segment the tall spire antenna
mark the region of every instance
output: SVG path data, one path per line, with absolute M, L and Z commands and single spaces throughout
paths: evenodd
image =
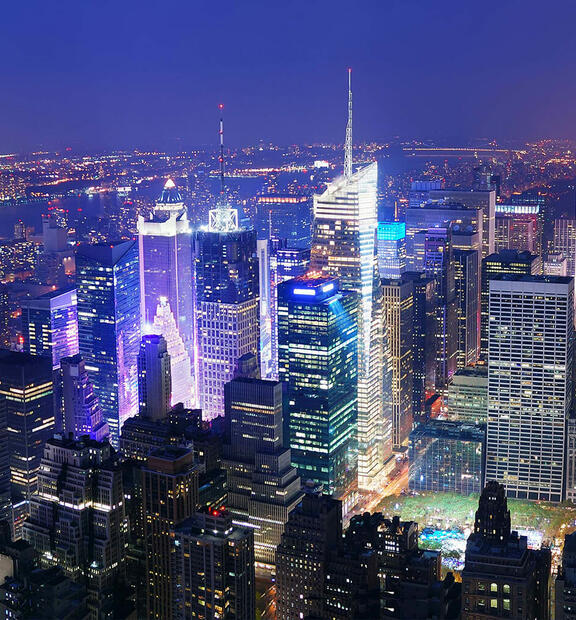
M 220 150 L 219 154 L 220 174 L 220 195 L 215 208 L 209 210 L 209 219 L 208 230 L 212 232 L 225 233 L 231 232 L 239 230 L 238 217 L 238 210 L 227 204 L 225 192 L 224 153 L 223 104 L 219 104 L 218 108 L 221 113 L 219 127 L 219 134 Z
M 348 70 L 348 119 L 346 129 L 345 147 L 344 170 L 344 176 L 349 179 L 352 175 L 352 160 L 353 156 L 352 151 L 352 101 L 351 78 L 351 67 Z
M 224 106 L 221 102 L 218 107 L 220 111 L 219 133 L 220 149 L 219 159 L 220 169 L 220 202 L 224 204 L 225 187 L 224 166 L 224 135 L 223 112 Z

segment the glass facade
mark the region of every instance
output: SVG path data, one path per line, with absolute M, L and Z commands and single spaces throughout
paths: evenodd
M 229 232 L 197 231 L 194 241 L 195 271 L 195 300 L 199 403 L 207 420 L 222 415 L 224 411 L 224 384 L 232 379 L 238 359 L 249 352 L 258 356 L 260 344 L 259 315 L 259 279 L 256 234 L 254 230 L 238 230 Z
M 406 224 L 403 222 L 382 222 L 378 224 L 377 233 L 377 249 L 379 273 L 381 277 L 398 279 L 406 269 Z
M 76 289 L 52 291 L 35 299 L 22 301 L 22 328 L 24 339 L 24 351 L 33 355 L 51 357 L 54 370 L 59 369 L 61 358 L 76 355 L 78 351 L 78 337 L 77 300 Z
M 38 474 L 44 444 L 53 434 L 55 427 L 53 388 L 53 372 L 51 360 L 47 357 L 32 356 L 28 354 L 2 350 L 0 354 L 0 396 L 5 400 L 7 436 L 12 487 L 14 496 L 19 499 L 28 500 L 37 488 Z
M 432 420 L 427 423 L 419 425 L 411 432 L 409 454 L 410 461 L 409 490 L 420 492 L 447 492 L 465 495 L 481 492 L 483 487 L 484 471 L 485 438 L 486 434 L 485 425 L 477 425 L 452 421 Z
M 383 372 L 384 340 L 382 309 L 382 293 L 379 283 L 376 250 L 377 208 L 377 184 L 378 168 L 376 162 L 362 168 L 349 177 L 343 176 L 329 184 L 325 192 L 314 197 L 314 218 L 311 254 L 311 271 L 338 279 L 342 289 L 353 291 L 359 296 L 358 321 L 359 326 L 358 343 L 358 463 L 359 486 L 366 489 L 374 488 L 383 469 L 384 464 L 392 454 L 391 429 L 391 411 L 384 411 L 383 400 L 384 378 Z
M 303 481 L 311 479 L 324 485 L 325 491 L 343 500 L 346 508 L 354 504 L 357 473 L 356 435 L 357 427 L 357 297 L 352 293 L 339 291 L 338 281 L 332 278 L 304 276 L 280 284 L 278 290 L 279 378 L 287 384 L 288 415 L 285 421 L 285 434 L 292 452 L 292 461 Z
M 172 182 L 168 181 L 150 219 L 138 217 L 141 307 L 143 333 L 147 334 L 157 312 L 159 304 L 164 300 L 168 303 L 173 314 L 180 334 L 190 356 L 193 354 L 193 315 L 191 233 L 184 205 Z
M 128 241 L 114 244 L 105 243 L 79 246 L 76 251 L 76 270 L 78 303 L 79 349 L 86 363 L 86 368 L 93 383 L 95 393 L 103 409 L 110 432 L 111 443 L 117 448 L 121 428 L 125 420 L 138 413 L 138 392 L 137 359 L 140 342 L 140 303 L 138 247 L 136 242 Z

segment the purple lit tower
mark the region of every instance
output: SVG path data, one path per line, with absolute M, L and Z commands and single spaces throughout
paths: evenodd
M 108 436 L 109 432 L 108 424 L 103 420 L 103 413 L 86 370 L 84 361 L 80 355 L 62 358 L 60 362 L 62 374 L 64 410 L 64 429 L 66 433 L 72 433 L 75 438 L 88 434 L 93 439 L 101 441 Z
M 76 250 L 76 273 L 79 339 L 79 349 L 110 430 L 110 440 L 114 448 L 118 446 L 121 427 L 126 420 L 138 413 L 138 391 L 137 358 L 139 351 L 141 334 L 140 325 L 140 304 L 138 250 L 135 240 L 79 246 Z
M 193 311 L 192 278 L 191 235 L 185 206 L 181 196 L 172 180 L 168 179 L 152 214 L 148 220 L 141 216 L 138 220 L 138 238 L 140 265 L 141 318 L 143 334 L 158 333 L 149 329 L 154 321 L 161 300 L 168 304 L 174 316 L 178 330 L 190 357 L 193 358 Z

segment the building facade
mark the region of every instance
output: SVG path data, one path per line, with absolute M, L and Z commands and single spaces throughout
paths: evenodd
M 504 485 L 508 496 L 514 498 L 558 502 L 564 499 L 565 475 L 566 426 L 573 400 L 573 374 L 574 304 L 573 279 L 559 276 L 520 276 L 504 275 L 490 281 L 489 318 L 489 350 L 487 452 L 486 477 Z
M 484 477 L 486 430 L 485 425 L 479 425 L 463 422 L 440 420 L 431 420 L 427 423 L 418 425 L 410 434 L 410 448 L 409 453 L 410 465 L 409 490 L 419 492 L 447 492 L 465 495 L 480 493 L 484 485 Z
M 228 232 L 219 232 L 215 230 L 198 231 L 194 239 L 195 259 L 196 334 L 197 338 L 199 403 L 207 420 L 224 414 L 224 384 L 232 379 L 237 360 L 250 352 L 258 357 L 260 348 L 258 263 L 255 230 L 236 229 Z
M 384 329 L 383 325 L 381 292 L 377 271 L 376 240 L 377 216 L 377 163 L 373 163 L 352 174 L 346 174 L 329 184 L 324 193 L 314 197 L 314 214 L 311 255 L 311 270 L 338 279 L 342 290 L 354 291 L 359 298 L 358 317 L 358 422 L 357 430 L 358 452 L 358 480 L 360 488 L 369 488 L 373 486 L 382 472 L 384 464 L 391 456 L 391 411 L 384 411 L 383 394 Z
M 357 313 L 358 303 L 355 294 L 340 291 L 337 279 L 327 277 L 304 276 L 283 283 L 278 287 L 279 341 L 279 376 L 287 385 L 288 414 L 285 423 L 286 435 L 292 454 L 292 461 L 303 481 L 311 479 L 323 485 L 326 490 L 343 501 L 346 508 L 355 504 L 358 476 L 356 447 L 357 413 L 357 343 L 358 334 Z
M 54 370 L 60 368 L 60 358 L 76 355 L 78 351 L 78 326 L 76 289 L 72 289 L 52 291 L 34 299 L 25 300 L 21 301 L 22 315 L 22 331 L 24 339 L 24 351 L 33 355 L 51 357 Z
M 386 406 L 392 411 L 392 439 L 394 450 L 400 450 L 406 446 L 413 422 L 412 404 L 413 382 L 413 371 L 414 367 L 412 345 L 413 319 L 413 286 L 411 281 L 385 279 L 381 281 L 383 296 L 384 320 L 387 327 L 388 359 L 388 365 L 386 369 L 385 397 L 388 401 Z
M 140 340 L 140 306 L 138 248 L 133 240 L 109 244 L 105 243 L 78 246 L 76 253 L 79 341 L 79 350 L 84 360 L 109 427 L 111 443 L 117 448 L 122 425 L 126 419 L 138 413 L 138 402 L 137 358 Z

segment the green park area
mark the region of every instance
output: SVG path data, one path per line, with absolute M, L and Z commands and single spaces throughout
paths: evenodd
M 402 520 L 412 520 L 418 522 L 420 530 L 426 527 L 441 529 L 457 529 L 464 530 L 473 528 L 475 511 L 478 505 L 478 495 L 463 496 L 447 493 L 427 493 L 418 495 L 395 495 L 384 498 L 375 510 L 384 512 L 388 516 L 399 515 Z M 517 500 L 508 500 L 508 506 L 511 513 L 512 529 L 542 531 L 543 539 L 552 542 L 555 537 L 560 536 L 575 529 L 576 509 L 573 505 L 532 502 Z

